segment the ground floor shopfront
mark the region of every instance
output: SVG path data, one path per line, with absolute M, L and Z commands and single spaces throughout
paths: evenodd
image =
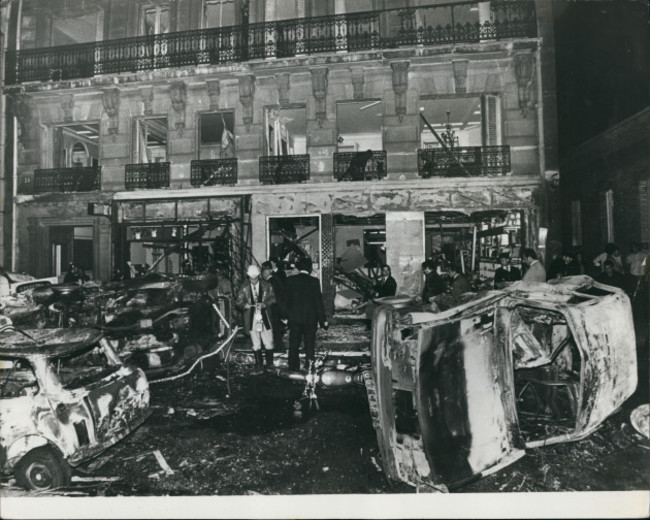
M 391 268 L 401 294 L 419 294 L 422 277 L 420 263 L 435 253 L 440 253 L 466 271 L 478 272 L 481 277 L 491 277 L 499 251 L 508 251 L 516 259 L 522 247 L 541 247 L 539 213 L 536 203 L 539 180 L 527 177 L 465 178 L 460 188 L 457 178 L 378 183 L 351 182 L 243 187 L 210 187 L 200 190 L 149 190 L 117 192 L 109 196 L 96 193 L 57 195 L 60 199 L 26 197 L 17 204 L 18 226 L 17 269 L 39 276 L 63 275 L 68 261 L 79 262 L 93 279 L 109 280 L 129 265 L 139 269 L 152 266 L 157 273 L 181 274 L 189 263 L 196 272 L 215 261 L 222 268 L 228 265 L 235 280 L 240 278 L 246 263 L 274 257 L 290 262 L 297 249 L 311 257 L 315 274 L 320 278 L 328 306 L 332 305 L 335 292 L 334 275 L 336 264 L 348 248 L 358 248 L 372 268 L 387 263 Z M 110 215 L 89 215 L 89 203 L 102 202 L 111 208 Z

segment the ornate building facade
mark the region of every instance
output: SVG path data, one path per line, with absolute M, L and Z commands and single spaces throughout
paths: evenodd
M 14 145 L 5 169 L 11 180 L 7 194 L 13 228 L 11 258 L 14 269 L 41 276 L 61 275 L 68 261 L 76 260 L 96 279 L 107 280 L 126 263 L 155 265 L 160 272 L 180 272 L 185 257 L 198 264 L 214 254 L 219 237 L 209 224 L 228 218 L 241 241 L 260 262 L 270 256 L 289 257 L 295 241 L 311 256 L 331 307 L 334 266 L 347 248 L 358 245 L 369 261 L 390 264 L 402 292 L 416 294 L 420 283 L 420 262 L 436 251 L 488 277 L 499 251 L 508 250 L 516 258 L 521 247 L 541 247 L 551 218 L 546 199 L 547 186 L 557 169 L 552 24 L 547 1 L 497 0 L 482 2 L 307 0 L 24 0 L 9 4 L 6 60 L 7 138 Z M 156 264 L 164 252 L 175 246 L 178 251 Z

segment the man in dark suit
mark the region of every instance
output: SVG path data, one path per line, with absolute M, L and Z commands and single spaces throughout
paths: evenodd
M 500 267 L 496 269 L 494 279 L 494 285 L 495 289 L 500 289 L 510 284 L 510 282 L 521 280 L 521 271 L 516 267 L 510 265 L 510 255 L 507 253 L 501 253 L 499 256 Z
M 375 288 L 377 298 L 395 296 L 397 287 L 396 281 L 392 276 L 391 268 L 387 265 L 382 266 L 382 278 Z
M 315 342 L 316 332 L 318 324 L 324 329 L 328 327 L 324 310 L 319 280 L 311 276 L 311 259 L 302 257 L 297 263 L 298 274 L 287 278 L 285 288 L 285 304 L 287 313 L 289 333 L 289 369 L 295 371 L 300 369 L 299 352 L 300 345 L 303 341 L 307 365 L 314 360 Z

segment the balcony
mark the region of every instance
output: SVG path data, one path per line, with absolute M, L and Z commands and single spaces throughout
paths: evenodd
M 129 164 L 125 166 L 125 188 L 128 190 L 143 189 L 153 189 L 168 188 L 170 185 L 170 162 L 158 162 L 156 163 L 147 163 Z
M 375 179 L 380 180 L 386 176 L 386 159 L 387 155 L 385 150 L 377 151 L 368 150 L 359 152 L 348 152 L 334 153 L 334 178 L 338 181 L 362 181 Z
M 284 58 L 315 53 L 352 52 L 417 45 L 435 45 L 515 38 L 537 37 L 534 0 L 493 0 L 489 2 L 470 2 L 362 12 L 302 19 L 294 19 L 209 29 L 205 29 L 62 46 L 7 52 L 5 83 L 13 84 L 31 81 L 65 80 L 100 75 L 203 64 L 220 64 L 270 58 Z
M 28 183 L 21 186 L 21 192 L 38 194 L 43 193 L 63 193 L 96 191 L 101 189 L 101 166 L 94 166 L 92 167 L 79 167 L 48 169 L 38 169 L 34 171 L 33 184 L 30 189 Z
M 190 181 L 192 186 L 197 187 L 220 185 L 227 185 L 232 186 L 237 183 L 238 165 L 237 158 L 228 158 L 224 159 L 202 160 L 191 160 L 191 174 Z
M 439 149 L 418 149 L 418 173 L 422 178 L 441 177 L 484 176 L 497 176 L 504 175 L 511 171 L 510 146 L 489 146 L 487 147 L 457 147 L 450 151 Z
M 259 158 L 259 180 L 261 184 L 286 184 L 299 183 L 310 179 L 310 157 L 307 153 L 303 155 L 263 156 Z

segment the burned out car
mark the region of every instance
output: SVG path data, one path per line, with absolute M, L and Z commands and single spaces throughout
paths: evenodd
M 0 339 L 0 467 L 3 473 L 14 473 L 17 483 L 28 489 L 41 490 L 63 486 L 69 483 L 71 468 L 91 458 L 120 440 L 140 425 L 149 415 L 149 385 L 144 373 L 137 368 L 124 365 L 100 331 L 89 329 L 43 329 L 24 331 L 16 330 L 5 322 Z
M 505 290 L 480 293 L 470 301 L 437 314 L 412 305 L 403 308 L 381 307 L 375 315 L 371 351 L 373 369 L 365 374 L 372 417 L 387 476 L 422 489 L 450 490 L 502 468 L 523 456 L 526 448 L 582 439 L 591 433 L 633 393 L 637 384 L 636 348 L 630 301 L 622 290 L 597 283 L 587 276 L 574 276 L 555 284 L 517 282 Z

